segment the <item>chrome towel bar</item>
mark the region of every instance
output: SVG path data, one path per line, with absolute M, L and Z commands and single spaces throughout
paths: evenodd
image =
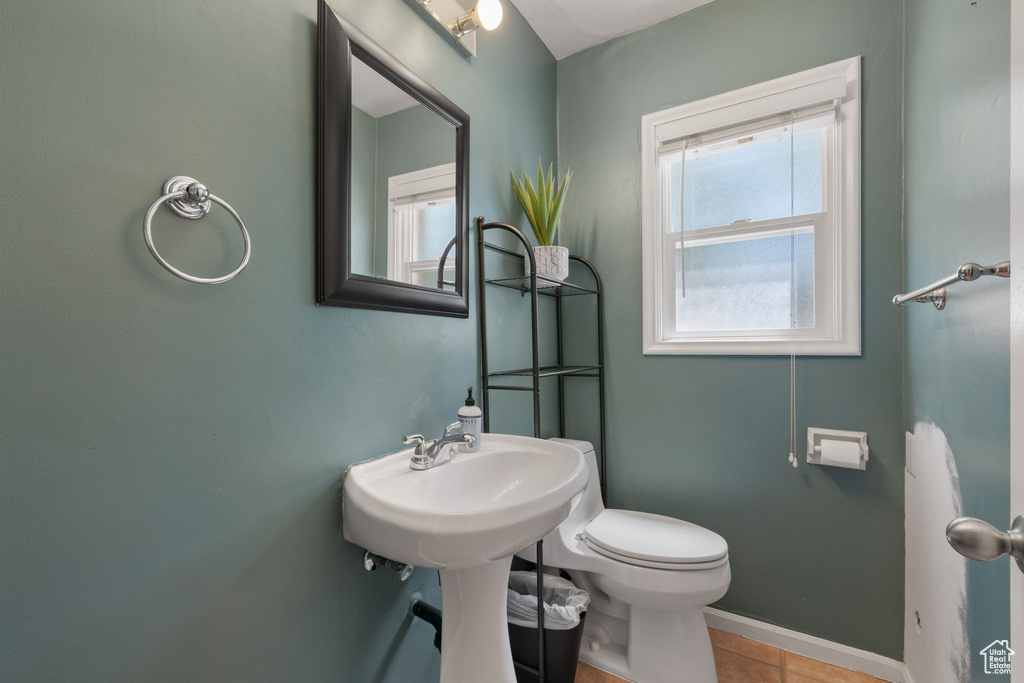
M 946 302 L 946 286 L 961 281 L 974 281 L 983 276 L 996 276 L 1006 278 L 1010 277 L 1010 262 L 1006 261 L 1001 263 L 985 267 L 975 263 L 966 263 L 960 266 L 954 274 L 912 292 L 895 296 L 892 301 L 896 306 L 901 306 L 910 301 L 919 302 L 931 302 L 939 310 L 943 310 Z
M 165 182 L 162 189 L 163 195 L 149 207 L 144 220 L 144 235 L 147 247 L 159 264 L 169 272 L 184 280 L 198 284 L 220 284 L 233 278 L 245 268 L 249 261 L 251 250 L 250 236 L 240 216 L 228 203 L 209 192 L 206 186 L 192 178 L 185 176 L 173 176 Z M 174 213 L 183 218 L 194 220 L 200 219 L 208 213 L 212 202 L 219 204 L 234 218 L 241 230 L 244 241 L 244 255 L 238 267 L 226 275 L 214 278 L 202 278 L 186 274 L 169 264 L 157 251 L 152 239 L 152 219 L 157 209 L 165 203 Z

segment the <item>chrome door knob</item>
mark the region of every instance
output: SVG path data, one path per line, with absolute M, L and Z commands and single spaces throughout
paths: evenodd
M 946 531 L 947 542 L 959 553 L 969 559 L 981 561 L 991 561 L 1008 554 L 1015 558 L 1019 567 L 1024 571 L 1024 516 L 1019 516 L 1014 519 L 1011 530 L 1003 532 L 985 521 L 974 518 L 966 517 L 957 518 L 948 524 Z

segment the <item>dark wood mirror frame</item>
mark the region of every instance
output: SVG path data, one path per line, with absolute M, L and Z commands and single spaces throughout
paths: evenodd
M 468 234 L 469 116 L 462 110 L 331 9 L 323 0 L 318 1 L 318 139 L 317 143 L 318 185 L 317 210 L 317 304 L 468 318 Z M 354 55 L 454 127 L 456 142 L 456 204 L 455 249 L 457 260 L 454 291 L 447 291 L 353 273 L 351 269 L 351 60 Z

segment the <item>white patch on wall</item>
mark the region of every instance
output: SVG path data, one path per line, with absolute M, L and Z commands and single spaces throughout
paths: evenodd
M 962 503 L 956 463 L 943 431 L 935 425 L 921 422 L 915 425 L 913 434 L 907 434 L 907 462 L 912 465 L 912 475 L 905 477 L 905 531 L 906 537 L 905 592 L 905 662 L 909 681 L 916 683 L 957 683 L 970 680 L 970 658 L 966 628 L 966 560 L 950 548 L 945 538 L 945 526 L 953 519 L 962 515 Z

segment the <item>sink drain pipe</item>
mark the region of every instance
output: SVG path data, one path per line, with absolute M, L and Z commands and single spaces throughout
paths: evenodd
M 371 552 L 368 550 L 364 553 L 363 560 L 364 570 L 373 571 L 382 566 L 399 574 L 400 581 L 406 581 L 412 574 L 415 568 L 413 565 L 397 562 Z
M 435 628 L 434 645 L 440 653 L 441 645 L 442 611 L 436 607 L 427 603 L 420 599 L 414 599 L 410 607 L 410 613 L 415 617 L 422 619 Z

